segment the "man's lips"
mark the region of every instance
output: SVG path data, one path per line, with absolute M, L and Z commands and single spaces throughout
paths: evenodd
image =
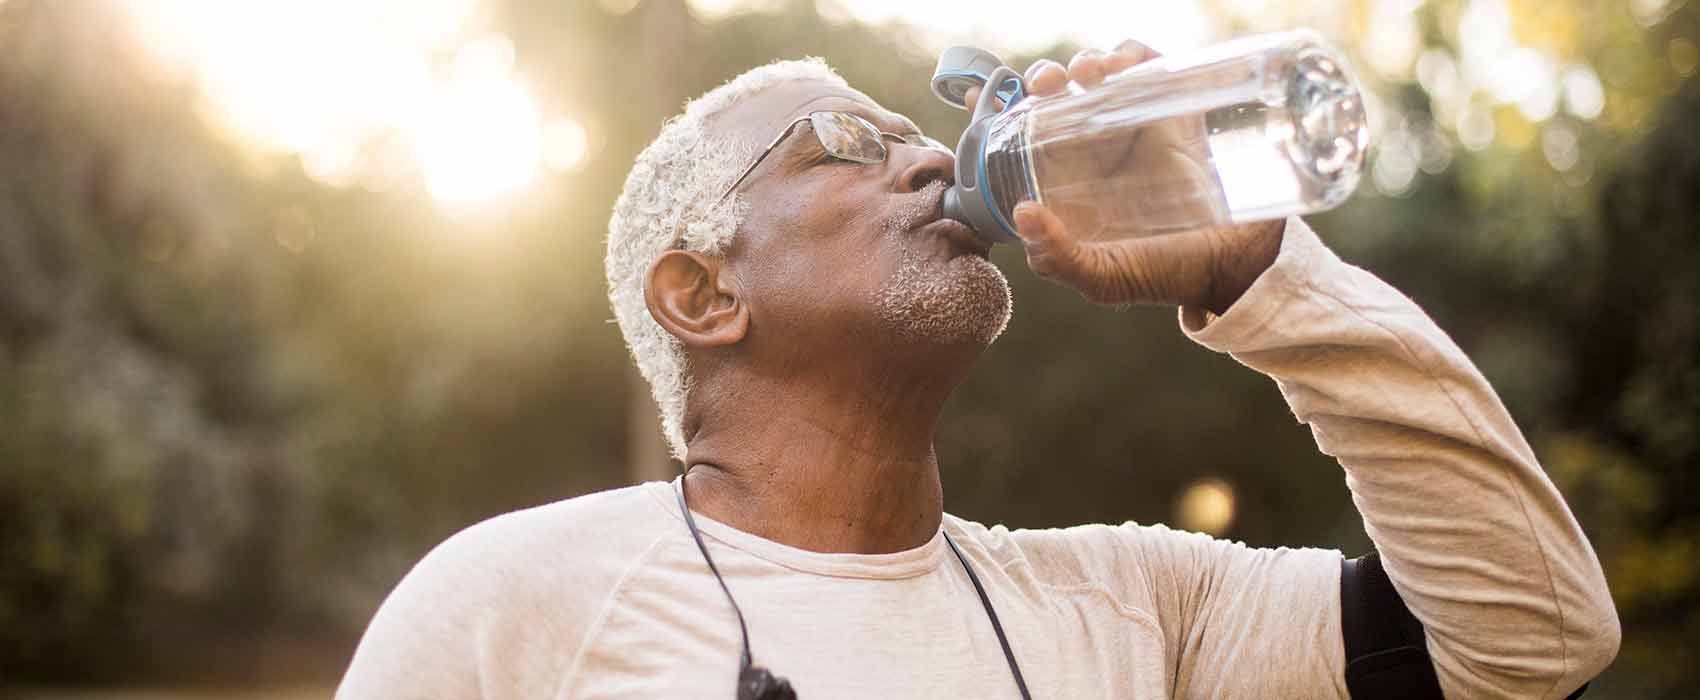
M 968 226 L 955 220 L 943 217 L 941 212 L 935 210 L 934 220 L 918 228 L 919 234 L 936 235 L 944 238 L 951 244 L 954 254 L 972 254 L 984 258 L 988 257 L 992 245 L 983 240 Z

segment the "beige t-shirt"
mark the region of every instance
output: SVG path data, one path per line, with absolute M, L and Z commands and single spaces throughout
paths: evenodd
M 1227 314 L 1214 320 L 1184 308 L 1180 323 L 1193 339 L 1274 378 L 1299 420 L 1311 425 L 1321 450 L 1341 460 L 1349 489 L 1397 589 L 1425 627 L 1442 686 L 1449 698 L 1560 698 L 1603 669 L 1617 649 L 1618 623 L 1597 558 L 1498 399 L 1464 355 L 1413 303 L 1368 273 L 1340 262 L 1299 219 L 1291 220 L 1277 261 Z M 684 526 L 671 483 L 655 482 L 507 514 L 466 529 L 433 550 L 396 588 L 373 619 L 340 688 L 338 698 L 731 698 L 738 671 L 737 621 Z M 1338 590 L 1340 553 L 1315 549 L 1256 549 L 1156 525 L 1089 525 L 1055 531 L 992 528 L 946 515 L 943 527 L 963 549 L 992 598 L 1034 698 L 1345 698 Z M 755 661 L 790 680 L 801 698 L 1016 698 L 1017 691 L 981 602 L 942 536 L 914 550 L 885 555 L 820 554 L 768 541 L 697 515 L 705 540 L 747 616 Z

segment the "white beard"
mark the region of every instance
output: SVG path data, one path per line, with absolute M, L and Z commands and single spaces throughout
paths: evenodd
M 881 323 L 905 339 L 941 344 L 977 343 L 985 347 L 1001 335 L 1012 315 L 1013 300 L 1007 280 L 1000 269 L 984 258 L 973 255 L 961 255 L 942 264 L 928 265 L 924 256 L 910 246 L 880 293 L 875 307 Z
M 874 303 L 880 324 L 907 340 L 948 345 L 974 342 L 985 347 L 1001 335 L 1011 316 L 1013 302 L 1008 282 L 1001 270 L 984 258 L 973 255 L 961 255 L 939 264 L 920 252 L 921 241 L 903 239 L 915 235 L 910 231 L 934 213 L 933 207 L 948 185 L 936 179 L 924 188 L 909 206 L 894 212 L 886 227 L 886 235 L 900 241 L 903 252 L 895 270 L 882 286 Z

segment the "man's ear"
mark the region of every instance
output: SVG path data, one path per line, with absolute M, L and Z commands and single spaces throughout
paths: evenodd
M 748 310 L 730 286 L 720 276 L 721 261 L 695 252 L 668 249 L 649 269 L 644 289 L 647 310 L 659 324 L 688 347 L 709 348 L 736 344 L 744 338 L 748 325 Z

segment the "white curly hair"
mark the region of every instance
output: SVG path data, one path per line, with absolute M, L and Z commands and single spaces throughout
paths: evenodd
M 719 256 L 741 225 L 747 206 L 736 194 L 717 205 L 716 200 L 754 156 L 762 144 L 711 136 L 705 124 L 710 117 L 769 87 L 789 81 L 810 80 L 845 88 L 846 82 L 819 57 L 773 62 L 750 70 L 688 103 L 682 114 L 668 120 L 655 140 L 639 153 L 614 207 L 609 224 L 605 265 L 610 303 L 631 355 L 650 386 L 660 412 L 662 430 L 674 459 L 684 460 L 686 447 L 682 422 L 691 381 L 681 344 L 651 317 L 645 301 L 644 285 L 650 265 L 667 249 L 678 248 Z

